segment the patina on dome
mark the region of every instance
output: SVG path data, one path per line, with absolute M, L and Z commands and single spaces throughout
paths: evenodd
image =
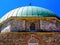
M 0 22 L 2 22 L 8 18 L 16 16 L 14 17 L 55 17 L 55 14 L 47 9 L 35 6 L 26 6 L 24 7 L 18 8 L 13 10 L 9 12 L 5 15 L 2 17 Z

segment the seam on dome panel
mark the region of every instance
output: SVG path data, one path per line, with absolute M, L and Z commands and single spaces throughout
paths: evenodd
M 16 18 L 19 11 L 20 8 L 19 7 L 16 13 Z
M 14 15 L 15 9 L 14 12 L 13 11 L 12 16 Z
M 11 14 L 11 16 L 14 14 L 15 10 L 13 10 L 13 13 L 11 11 L 9 15 Z M 12 14 L 11 13 L 12 13 Z
M 37 8 L 36 12 L 37 10 L 37 15 L 39 16 L 39 13 L 38 12 L 39 12 Z
M 8 11 L 9 15 L 8 13 L 7 18 L 10 18 L 8 17 L 11 13 L 12 12 L 9 13 Z
M 2 20 L 1 23 L 6 20 L 8 18 L 8 16 L 11 12 L 6 13 L 1 19 Z M 3 18 L 6 18 L 6 19 L 2 20 Z M 8 15 L 7 15 L 8 14 Z M 6 15 L 7 15 L 7 16 Z M 6 17 L 5 16 L 6 16 Z
M 31 15 L 33 16 L 33 8 L 31 6 L 31 12 L 32 14 Z
M 23 12 L 24 7 L 20 8 L 22 9 L 21 13 L 21 17 Z
M 26 11 L 27 17 L 29 15 L 28 12 L 28 6 L 27 9 L 27 13 Z
M 37 14 L 35 15 L 39 16 L 37 6 L 36 9 Z

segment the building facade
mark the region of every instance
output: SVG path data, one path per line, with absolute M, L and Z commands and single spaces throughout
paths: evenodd
M 34 32 L 39 31 L 37 32 L 44 31 L 60 31 L 59 28 L 60 30 L 60 22 L 59 24 L 60 21 L 57 17 L 56 19 L 57 16 L 53 13 L 47 9 L 41 8 L 42 7 L 30 6 L 26 6 L 24 7 L 18 8 L 11 11 L 2 17 L 0 22 L 1 24 L 1 32 L 22 32 L 20 31 L 27 32 L 25 31 L 29 32 L 33 32 L 32 31 Z
M 5 38 L 8 38 L 9 37 L 10 39 L 5 39 L 14 42 L 13 40 L 15 40 L 15 42 L 17 42 L 16 45 L 18 44 L 21 44 L 21 45 L 45 45 L 45 43 L 47 43 L 46 45 L 49 45 L 50 43 L 51 42 L 51 45 L 52 45 L 52 42 L 51 41 L 55 39 L 54 36 L 55 36 L 55 33 L 52 34 L 52 33 L 50 33 L 50 32 L 59 32 L 60 31 L 60 20 L 57 18 L 57 15 L 52 12 L 49 10 L 44 8 L 38 7 L 37 6 L 25 6 L 25 7 L 18 8 L 11 11 L 5 15 L 0 19 L 0 30 L 1 30 L 1 33 L 8 33 L 8 32 L 10 33 L 11 31 L 13 33 L 17 32 L 18 34 L 12 34 L 10 35 L 10 34 L 8 34 L 9 36 L 8 37 L 5 37 Z M 47 35 L 49 35 L 50 37 L 48 37 L 49 40 L 48 40 L 48 43 L 46 42 L 47 41 Z M 9 42 L 9 44 L 13 45 L 13 43 L 11 44 L 11 42 Z M 41 33 L 45 32 L 42 36 Z M 56 40 L 58 39 L 60 40 L 59 38 L 56 38 Z M 4 39 L 4 36 L 2 35 Z M 59 37 L 59 35 L 56 36 Z M 4 43 L 8 45 L 7 43 Z M 56 43 L 53 44 L 56 45 Z M 45 33 L 47 34 L 46 36 Z M 20 36 L 18 36 L 19 34 Z M 17 39 L 15 40 L 15 38 Z M 41 38 L 43 38 L 42 40 Z M 49 32 L 49 33 L 46 33 Z M 23 32 L 25 32 L 23 33 Z M 29 32 L 27 33 L 27 32 Z M 14 35 L 16 35 L 14 36 Z M 51 36 L 51 35 L 53 35 Z M 17 36 L 15 37 L 15 36 Z M 22 39 L 22 38 L 24 38 Z M 4 41 L 2 43 L 3 43 Z M 50 33 L 50 34 L 49 33 Z M 21 35 L 20 34 L 21 34 Z M 51 34 L 51 35 L 50 34 Z M 13 36 L 12 35 L 13 35 Z M 45 36 L 44 35 L 45 35 Z M 53 36 L 53 37 L 52 36 Z M 45 38 L 45 39 L 44 39 Z M 11 40 L 10 40 L 11 39 Z M 44 42 L 45 41 L 45 42 Z M 57 42 L 57 41 L 56 42 Z M 59 41 L 58 41 L 59 42 Z M 43 42 L 44 42 L 44 43 Z M 58 44 L 58 43 L 57 44 Z

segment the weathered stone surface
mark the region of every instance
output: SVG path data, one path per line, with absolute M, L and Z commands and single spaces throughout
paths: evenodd
M 1 33 L 0 36 L 0 45 L 28 45 L 30 39 L 36 39 L 38 41 L 38 45 L 60 45 L 60 33 L 56 32 L 12 32 L 8 33 Z
M 35 20 L 31 19 L 33 20 L 13 20 L 9 21 L 2 25 L 1 30 L 1 32 L 28 32 L 26 31 L 31 32 L 32 30 L 36 32 L 47 31 L 52 31 L 50 32 L 56 31 L 60 31 L 60 23 L 56 23 L 58 22 L 53 20 L 54 21 L 50 20 L 46 21 L 48 20 Z M 32 27 L 32 28 L 31 29 L 31 27 Z

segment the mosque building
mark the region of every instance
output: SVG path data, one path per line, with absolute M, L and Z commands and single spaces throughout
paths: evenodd
M 24 7 L 18 8 L 11 11 L 2 17 L 0 20 L 1 33 L 4 32 L 27 32 L 25 31 L 30 32 L 34 32 L 39 31 L 37 32 L 44 31 L 60 31 L 59 28 L 60 30 L 60 22 L 59 24 L 60 21 L 55 14 L 47 9 L 41 8 L 42 7 L 32 6 L 26 6 Z
M 25 44 L 25 45 L 40 45 L 40 44 L 43 44 L 41 43 L 42 40 L 41 40 L 41 36 L 39 37 L 39 35 L 40 33 L 42 33 L 42 32 L 59 32 L 60 31 L 60 19 L 59 19 L 56 14 L 53 13 L 53 12 L 47 9 L 41 7 L 38 7 L 38 6 L 24 6 L 25 7 L 18 8 L 11 11 L 6 14 L 2 18 L 0 18 L 0 30 L 1 30 L 1 33 L 8 33 L 8 32 L 12 32 L 13 34 L 14 32 L 18 32 L 22 34 L 19 36 L 24 39 L 21 39 L 22 41 L 20 42 L 21 43 L 21 45 L 24 45 Z M 26 34 L 27 33 L 27 36 L 26 35 L 23 35 L 23 34 Z M 22 35 L 23 37 L 21 37 Z M 38 34 L 39 31 L 39 34 Z M 12 36 L 11 36 L 12 39 Z M 25 40 L 23 41 L 23 40 Z M 24 41 L 26 41 L 24 42 Z M 32 44 L 32 43 L 34 43 Z M 15 37 L 15 36 L 14 37 Z M 24 37 L 25 36 L 25 37 Z M 8 37 L 7 37 L 8 38 Z M 16 37 L 17 38 L 17 37 Z M 46 37 L 47 38 L 47 37 Z M 17 43 L 18 43 L 18 42 Z M 23 43 L 22 42 L 23 42 Z M 51 45 L 52 45 L 52 44 Z

